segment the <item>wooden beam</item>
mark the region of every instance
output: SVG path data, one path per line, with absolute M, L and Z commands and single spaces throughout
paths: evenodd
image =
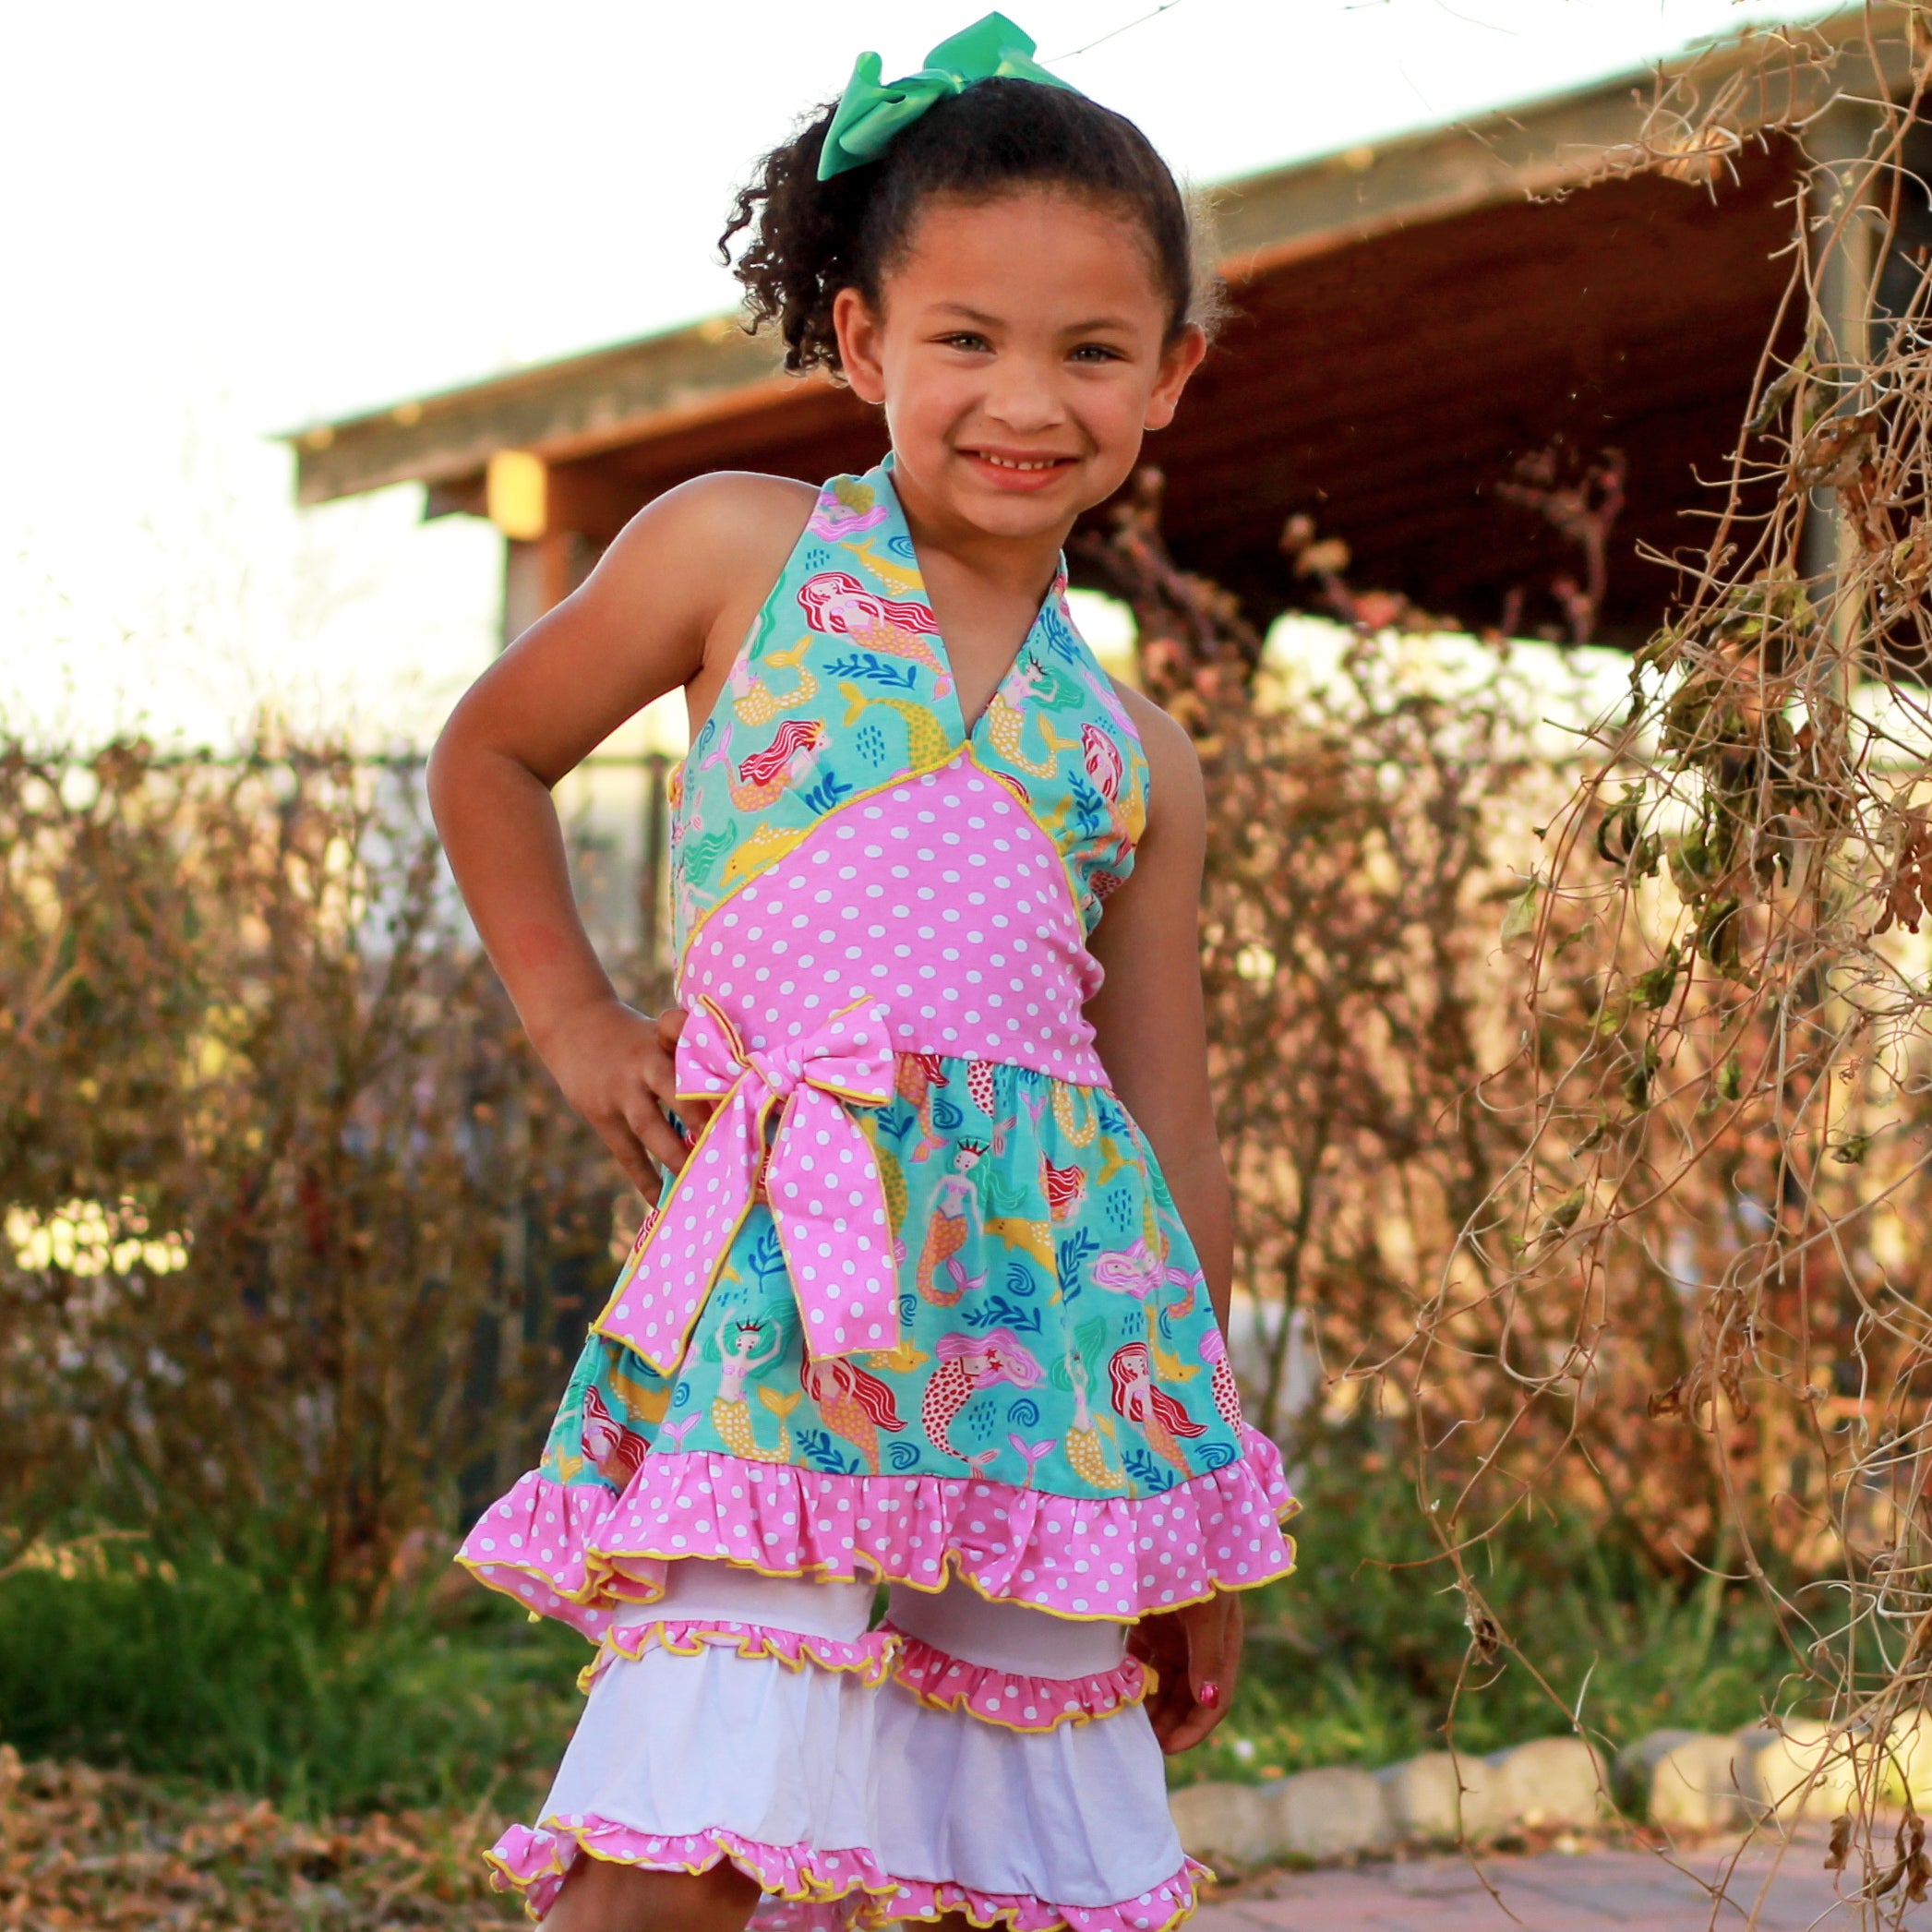
M 730 444 L 750 449 L 795 440 L 837 392 L 824 378 L 786 379 L 770 342 L 750 338 L 728 316 L 290 434 L 298 461 L 297 500 L 308 504 L 413 479 L 462 498 L 497 450 L 527 450 L 555 468 L 621 451 L 624 468 L 642 480 L 678 465 L 653 460 L 657 445 Z M 1242 289 L 1291 264 L 1334 256 L 1396 230 L 1422 227 L 1498 204 L 1564 193 L 1599 171 L 1608 151 L 1637 138 L 1655 77 L 1646 70 L 1510 112 L 1230 183 L 1214 193 L 1227 275 Z M 1736 120 L 1744 129 L 1772 126 L 1818 103 L 1825 86 L 1897 91 L 1912 62 L 1908 6 L 1888 3 L 1870 9 L 1878 69 L 1866 53 L 1866 10 L 1849 6 L 1802 30 L 1844 51 L 1837 73 L 1824 83 L 1796 66 L 1749 91 Z M 1690 53 L 1664 66 L 1666 75 L 1695 66 L 1707 93 L 1754 56 L 1745 46 L 1726 44 Z M 610 523 L 611 504 L 581 513 L 601 532 Z
M 543 365 L 288 436 L 298 458 L 297 501 L 307 505 L 404 481 L 443 483 L 483 470 L 494 450 L 525 449 L 555 463 L 628 441 L 646 424 L 683 421 L 710 411 L 730 414 L 768 405 L 808 385 L 787 383 L 774 372 L 776 358 L 770 342 L 747 337 L 732 318 L 719 318 L 690 328 Z
M 1223 276 L 1237 285 L 1297 261 L 1319 257 L 1390 232 L 1506 202 L 1559 196 L 1602 175 L 1606 158 L 1635 142 L 1655 77 L 1647 70 L 1525 106 L 1235 181 L 1213 193 Z M 1905 8 L 1883 6 L 1873 8 L 1881 72 L 1875 76 L 1866 46 L 1864 9 L 1854 7 L 1790 31 L 1842 51 L 1832 77 L 1773 63 L 1737 116 L 1745 128 L 1780 126 L 1817 110 L 1834 89 L 1896 90 L 1908 77 L 1909 38 Z M 1665 76 L 1695 69 L 1707 97 L 1755 58 L 1765 30 L 1665 62 Z

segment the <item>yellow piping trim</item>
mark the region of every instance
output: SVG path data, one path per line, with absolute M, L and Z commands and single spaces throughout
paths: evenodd
M 1026 819 L 1052 850 L 1056 867 L 1075 924 L 1085 936 L 1086 929 L 1077 894 L 1068 868 L 1055 839 L 1031 806 L 1029 786 L 1026 803 L 1015 799 Z M 967 748 L 970 761 L 984 775 L 997 783 L 1001 775 L 981 761 L 976 749 L 969 743 Z
M 736 1633 L 714 1627 L 708 1632 L 702 1627 L 711 1620 L 669 1618 L 641 1626 L 628 1626 L 606 1632 L 599 1646 L 599 1656 L 581 1671 L 576 1681 L 580 1692 L 587 1693 L 594 1679 L 612 1659 L 636 1662 L 654 1647 L 683 1657 L 697 1657 L 708 1650 L 731 1648 L 738 1657 L 749 1660 L 771 1658 L 796 1673 L 810 1666 L 826 1671 L 855 1673 L 868 1687 L 875 1687 L 890 1676 L 904 1647 L 896 1632 L 886 1632 L 889 1640 L 871 1654 L 851 1661 L 823 1655 L 812 1646 L 830 1643 L 841 1650 L 861 1649 L 863 1639 L 848 1644 L 802 1632 L 786 1633 L 797 1637 L 801 1654 L 795 1658 L 775 1646 L 770 1637 L 752 1629 Z M 687 1620 L 699 1626 L 688 1646 L 676 1642 L 667 1633 L 669 1625 Z M 629 1650 L 620 1639 L 634 1633 L 648 1639 Z
M 999 783 L 1001 774 L 979 761 L 970 741 L 966 741 L 945 760 L 901 774 L 844 802 L 834 811 L 820 818 L 805 835 L 807 839 L 823 826 L 832 824 L 854 808 L 896 786 L 911 783 L 961 762 L 962 758 L 988 778 Z M 746 888 L 797 853 L 798 845 L 771 860 L 767 866 L 747 879 L 726 897 L 704 912 L 687 936 L 684 954 L 679 963 L 677 994 L 680 1005 L 686 1002 L 681 982 L 685 963 L 711 918 L 729 908 Z M 1021 808 L 1030 822 L 1053 849 L 1058 871 L 1074 920 L 1086 931 L 1077 894 L 1055 841 L 1027 805 Z M 1021 1071 L 1038 1074 L 1042 1078 L 1057 1080 L 1070 1087 L 1107 1093 L 1110 1098 L 1117 1098 L 1110 1082 L 1079 1083 L 1021 1062 L 1002 1061 L 990 1063 L 1016 1066 Z M 714 1094 L 693 1093 L 688 1097 L 680 1093 L 679 1098 L 703 1099 L 722 1106 L 724 1097 Z M 967 1061 L 980 1056 L 970 1054 L 939 1054 L 934 1058 Z M 861 1001 L 841 1009 L 841 1013 L 851 1012 Z M 907 1056 L 898 1050 L 894 1050 L 895 1060 Z M 700 995 L 695 997 L 710 1005 L 708 996 Z
M 834 823 L 858 806 L 898 786 L 916 782 L 959 762 L 963 754 L 970 758 L 971 745 L 962 741 L 945 759 L 902 772 L 846 799 L 833 811 L 822 815 L 805 830 L 796 844 L 773 857 L 760 870 L 745 878 L 729 894 L 706 910 L 687 934 L 684 954 L 678 963 L 678 994 L 681 1004 L 684 966 L 702 933 L 715 916 L 730 907 L 745 890 L 791 857 L 822 828 Z
M 743 1207 L 708 1272 L 706 1281 L 677 1341 L 676 1352 L 664 1362 L 636 1343 L 604 1326 L 619 1296 L 615 1290 L 602 1313 L 591 1326 L 591 1331 L 629 1350 L 662 1374 L 674 1375 L 682 1363 L 689 1348 L 690 1335 L 715 1288 L 717 1278 L 753 1207 L 757 1205 L 756 1176 Z M 691 1159 L 726 1112 L 722 1103 L 704 1127 L 676 1179 L 680 1182 L 691 1167 Z M 669 1218 L 667 1210 L 654 1226 L 644 1244 L 634 1258 L 638 1266 Z M 762 1141 L 765 1121 L 776 1097 L 769 1097 L 759 1108 L 755 1124 L 759 1138 Z M 630 1278 L 634 1279 L 638 1268 L 633 1266 Z M 726 1098 L 736 1091 L 737 1082 Z
M 696 1158 L 753 1071 L 740 1034 L 726 1013 L 706 995 L 699 1000 L 723 1031 L 732 1055 L 744 1071 L 721 1093 L 678 1090 L 678 1099 L 713 1102 L 714 1110 L 691 1146 L 661 1206 L 662 1210 L 643 1242 L 628 1261 L 626 1271 L 590 1329 L 627 1349 L 663 1375 L 675 1374 L 686 1357 L 692 1331 L 714 1290 L 720 1272 L 757 1201 L 757 1173 L 746 1204 L 712 1264 L 703 1287 L 668 1359 L 661 1361 L 638 1343 L 606 1326 L 613 1307 L 634 1280 L 651 1249 L 666 1227 L 676 1194 L 694 1167 Z M 809 1085 L 844 1101 L 876 1108 L 889 1104 L 890 1098 L 850 1093 L 830 1082 L 807 1081 Z M 770 1092 L 758 1107 L 754 1135 L 762 1145 L 771 1110 L 781 1098 Z M 843 1018 L 869 1002 L 867 995 L 827 1016 L 829 1021 Z M 774 1226 L 782 1253 L 785 1240 L 774 1216 Z M 786 1096 L 783 1104 L 788 1113 L 791 1097 Z

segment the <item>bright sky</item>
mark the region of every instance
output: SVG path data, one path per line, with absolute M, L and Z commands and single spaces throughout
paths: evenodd
M 735 289 L 708 256 L 732 186 L 804 108 L 837 92 L 859 48 L 877 48 L 890 78 L 970 18 L 984 0 L 850 0 L 833 9 L 735 0 L 706 6 L 556 0 L 540 8 L 473 0 L 339 0 L 333 5 L 72 3 L 11 10 L 0 97 L 1 231 L 14 294 L 0 318 L 11 395 L 0 485 L 0 722 L 90 738 L 136 723 L 166 738 L 222 741 L 259 702 L 390 742 L 422 742 L 495 645 L 499 561 L 494 532 L 466 518 L 419 525 L 414 487 L 297 513 L 278 430 L 666 326 L 730 306 Z M 1007 0 L 1050 66 L 1140 122 L 1182 173 L 1202 183 L 1569 88 L 1753 19 L 1815 17 L 1814 0 Z

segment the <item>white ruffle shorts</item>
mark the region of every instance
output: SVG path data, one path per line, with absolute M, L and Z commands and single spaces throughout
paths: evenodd
M 869 1927 L 960 1910 L 977 1926 L 1011 1925 L 1016 1932 L 1166 1932 L 1192 1910 L 1202 1868 L 1184 1857 L 1168 1810 L 1161 1754 L 1142 1704 L 1152 1676 L 1126 1654 L 1124 1625 L 1067 1620 L 1015 1603 L 988 1601 L 956 1579 L 937 1594 L 893 1585 L 883 1623 L 871 1629 L 872 1584 L 766 1577 L 720 1562 L 691 1559 L 671 1565 L 665 1596 L 612 1626 L 588 1673 L 589 1699 L 535 1829 L 513 1826 L 490 1854 L 499 1884 L 520 1888 L 534 1916 L 546 1913 L 575 1860 L 584 1855 L 665 1870 L 702 1871 L 727 1858 L 760 1882 L 756 1932 Z

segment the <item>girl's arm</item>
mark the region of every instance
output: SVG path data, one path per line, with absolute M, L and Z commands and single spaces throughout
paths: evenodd
M 592 948 L 578 913 L 551 788 L 637 710 L 683 685 L 695 734 L 724 686 L 742 637 L 803 527 L 814 493 L 783 479 L 728 474 L 696 480 L 654 501 L 624 529 L 582 586 L 516 640 L 463 696 L 438 738 L 428 767 L 429 798 L 445 849 L 474 920 L 532 1042 L 572 1105 L 592 1123 L 632 1182 L 649 1197 L 657 1192 L 653 1160 L 678 1169 L 684 1147 L 664 1114 L 675 1093 L 671 1054 L 679 1026 L 675 1013 L 654 1023 L 622 1003 Z
M 1198 760 L 1182 727 L 1140 693 L 1122 688 L 1149 763 L 1149 818 L 1128 881 L 1109 902 L 1090 944 L 1107 977 L 1088 1008 L 1099 1054 L 1117 1094 L 1146 1135 L 1203 1266 L 1217 1322 L 1227 1329 L 1232 1271 L 1231 1194 L 1218 1142 L 1208 1086 L 1198 939 L 1199 904 L 1206 834 L 1206 801 Z M 1134 1653 L 1156 1666 L 1160 1683 L 1147 1710 L 1163 1751 L 1177 1755 L 1204 1740 L 1228 1712 L 1240 1661 L 1243 1623 L 1238 1595 L 1220 1591 L 1204 1602 L 1144 1618 L 1131 1638 Z
M 1100 1058 L 1121 1100 L 1146 1135 L 1204 1269 L 1216 1318 L 1226 1330 L 1233 1270 L 1230 1190 L 1217 1135 L 1208 1083 L 1198 932 L 1206 807 L 1198 761 L 1189 738 L 1174 719 L 1141 694 L 1123 686 L 1122 694 L 1138 728 L 1149 764 L 1149 816 L 1129 879 L 1110 900 L 1089 943 L 1106 976 L 1101 989 L 1086 1008 Z

